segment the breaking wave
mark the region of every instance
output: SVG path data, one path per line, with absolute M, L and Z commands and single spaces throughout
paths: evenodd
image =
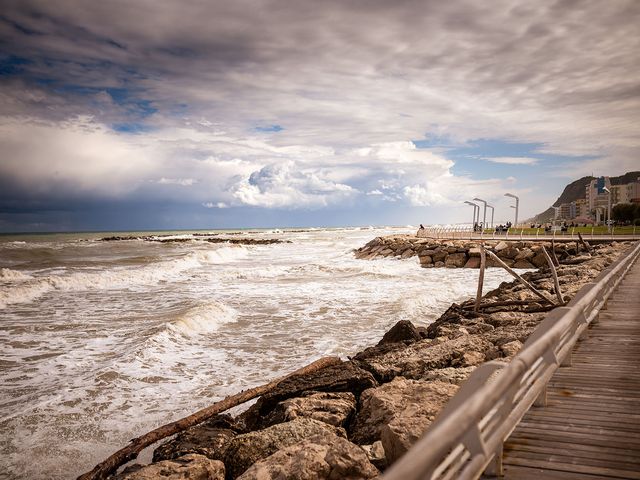
M 199 305 L 190 309 L 180 316 L 172 323 L 167 327 L 170 331 L 190 336 L 195 334 L 210 333 L 217 331 L 221 325 L 235 321 L 238 314 L 236 310 L 219 302 L 214 301 L 205 304 Z
M 219 264 L 228 262 L 245 256 L 249 250 L 240 246 L 232 246 L 190 253 L 176 259 L 158 262 L 141 267 L 132 268 L 118 267 L 108 270 L 83 270 L 64 275 L 50 275 L 42 277 L 30 277 L 13 270 L 3 269 L 0 280 L 9 280 L 11 284 L 0 292 L 0 309 L 12 304 L 29 302 L 51 291 L 73 291 L 122 289 L 178 279 L 183 272 L 209 264 Z

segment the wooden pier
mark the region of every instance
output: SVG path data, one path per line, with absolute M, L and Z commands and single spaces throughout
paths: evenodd
M 588 337 L 577 344 L 572 357 L 572 366 L 560 368 L 551 379 L 547 392 L 547 405 L 543 407 L 532 407 L 505 443 L 503 458 L 505 479 L 533 480 L 544 479 L 640 479 L 640 261 L 637 261 L 608 300 L 606 308 L 600 312 L 599 319 L 588 329 Z

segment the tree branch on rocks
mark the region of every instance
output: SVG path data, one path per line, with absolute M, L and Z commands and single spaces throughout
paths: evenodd
M 508 272 L 512 275 L 526 287 L 530 290 L 536 295 L 542 299 L 553 305 L 555 305 L 553 301 L 539 291 L 512 269 L 505 263 L 496 255 L 490 251 L 486 252 L 500 265 Z
M 126 462 L 135 459 L 143 449 L 167 437 L 185 430 L 229 409 L 272 391 L 281 382 L 292 377 L 311 373 L 330 366 L 341 364 L 343 362 L 337 357 L 324 357 L 287 375 L 274 380 L 264 385 L 249 389 L 228 397 L 212 405 L 181 419 L 157 428 L 139 437 L 135 438 L 124 448 L 114 453 L 104 461 L 96 466 L 91 471 L 79 476 L 77 480 L 104 480 Z

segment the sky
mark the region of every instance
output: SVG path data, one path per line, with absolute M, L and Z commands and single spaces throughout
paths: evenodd
M 520 196 L 520 219 L 545 211 L 568 183 L 585 175 L 617 175 L 640 168 L 640 2 L 633 0 L 545 0 L 529 1 L 418 0 L 229 1 L 109 0 L 97 2 L 62 0 L 0 0 L 0 231 L 48 231 L 284 227 L 360 225 L 412 225 L 471 221 L 473 208 L 462 202 L 478 197 L 494 204 L 496 223 L 514 219 L 510 193 Z

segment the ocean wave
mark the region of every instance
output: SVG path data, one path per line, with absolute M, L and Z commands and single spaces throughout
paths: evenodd
M 5 308 L 11 304 L 24 303 L 32 301 L 50 291 L 72 291 L 121 289 L 177 279 L 183 272 L 209 264 L 217 264 L 226 263 L 247 255 L 248 249 L 240 246 L 226 246 L 214 249 L 193 252 L 172 260 L 158 262 L 137 268 L 125 268 L 119 267 L 108 270 L 78 271 L 63 275 L 51 275 L 20 280 L 17 277 L 11 280 L 12 285 L 0 292 L 0 309 Z M 16 276 L 19 272 L 3 269 L 13 273 L 5 274 Z
M 219 302 L 214 301 L 191 308 L 168 325 L 168 330 L 172 332 L 190 336 L 195 334 L 210 333 L 217 331 L 220 326 L 235 321 L 238 315 L 237 311 L 230 307 Z
M 28 280 L 32 278 L 32 276 L 19 271 L 6 268 L 2 268 L 0 271 L 0 282 L 22 282 Z

